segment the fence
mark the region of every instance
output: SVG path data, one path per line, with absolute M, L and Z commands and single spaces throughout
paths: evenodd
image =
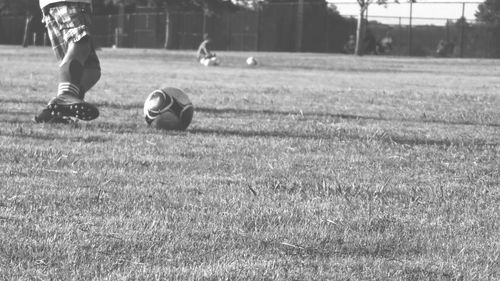
M 421 1 L 414 3 L 410 1 L 403 1 L 399 2 L 390 2 L 386 5 L 371 5 L 366 12 L 366 17 L 368 22 L 368 29 L 372 30 L 379 38 L 389 31 L 395 43 L 393 53 L 403 55 L 424 55 L 435 54 L 439 42 L 443 41 L 455 46 L 454 51 L 449 55 L 460 57 L 498 57 L 499 44 L 495 39 L 499 34 L 497 26 L 480 23 L 475 20 L 475 14 L 481 2 L 471 2 L 433 1 L 429 2 Z M 357 17 L 360 6 L 352 2 L 336 2 L 337 9 L 345 16 Z
M 195 49 L 201 41 L 203 34 L 207 33 L 213 38 L 214 50 L 260 51 L 344 52 L 344 46 L 350 35 L 355 33 L 357 21 L 355 15 L 344 12 L 342 6 L 348 6 L 359 11 L 359 6 L 339 2 L 336 6 L 341 15 L 325 3 L 319 4 L 309 4 L 300 9 L 297 4 L 264 4 L 254 10 L 243 10 L 213 14 L 200 11 L 182 12 L 176 11 L 158 12 L 148 9 L 142 9 L 133 14 L 95 16 L 93 32 L 97 45 L 104 47 L 155 48 L 182 49 Z M 376 14 L 371 7 L 367 16 L 368 22 L 367 27 L 377 40 L 389 34 L 393 41 L 391 55 L 409 55 L 428 56 L 435 55 L 438 42 L 446 41 L 455 46 L 449 55 L 468 57 L 500 57 L 500 33 L 500 29 L 496 26 L 481 24 L 469 19 L 461 19 L 465 12 L 459 10 L 453 18 L 426 17 L 399 12 L 396 16 Z M 1 17 L 0 22 L 0 44 L 21 44 L 23 39 L 24 18 Z M 28 38 L 35 44 L 47 44 L 39 34 Z M 465 8 L 469 3 L 455 2 Z M 426 4 L 412 3 L 413 6 Z

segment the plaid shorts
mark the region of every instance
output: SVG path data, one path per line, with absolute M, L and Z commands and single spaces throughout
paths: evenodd
M 87 36 L 90 41 L 91 39 L 90 34 L 91 22 L 91 4 L 63 2 L 43 8 L 43 21 L 46 26 L 47 30 L 55 55 L 60 62 L 64 57 L 67 51 L 69 42 L 77 42 Z M 91 68 L 100 68 L 98 59 L 92 43 L 91 52 L 85 66 Z

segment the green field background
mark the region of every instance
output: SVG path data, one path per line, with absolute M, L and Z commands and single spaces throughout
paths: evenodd
M 315 54 L 219 52 L 219 67 L 204 67 L 196 62 L 193 52 L 131 49 L 103 49 L 98 52 L 103 70 L 102 79 L 85 98 L 99 107 L 102 115 L 94 121 L 62 125 L 33 123 L 33 117 L 54 94 L 57 87 L 57 64 L 49 48 L 26 48 L 0 46 L 0 280 L 500 280 L 500 66 L 497 60 L 382 57 Z M 195 105 L 194 121 L 185 132 L 155 130 L 146 126 L 141 108 L 149 92 L 167 86 L 182 88 Z M 260 64 L 248 68 L 245 59 L 254 55 Z

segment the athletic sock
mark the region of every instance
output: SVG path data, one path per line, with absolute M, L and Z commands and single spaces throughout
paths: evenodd
M 68 82 L 60 82 L 58 88 L 58 92 L 57 94 L 58 96 L 66 93 L 66 94 L 68 93 L 76 97 L 80 97 L 80 90 L 78 86 L 72 83 Z

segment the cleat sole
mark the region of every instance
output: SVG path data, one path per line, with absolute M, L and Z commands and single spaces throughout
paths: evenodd
M 51 116 L 66 117 L 75 117 L 82 120 L 88 121 L 96 119 L 99 115 L 99 110 L 93 105 L 89 103 L 81 101 L 83 102 L 76 104 L 65 105 L 61 104 L 48 104 L 48 108 L 51 112 Z

